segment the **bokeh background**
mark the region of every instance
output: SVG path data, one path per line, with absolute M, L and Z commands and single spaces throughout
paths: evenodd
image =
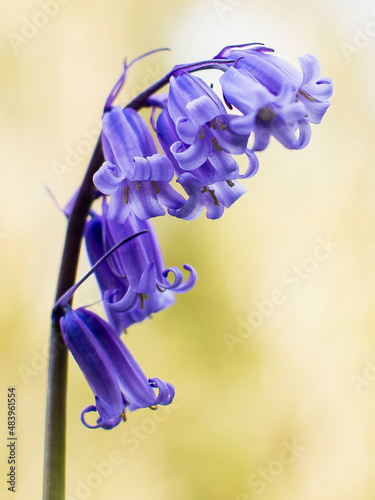
M 27 0 L 1 3 L 0 91 L 1 99 L 0 132 L 1 150 L 0 219 L 1 367 L 0 416 L 1 498 L 12 497 L 6 489 L 6 387 L 16 385 L 18 401 L 18 482 L 16 498 L 32 500 L 41 498 L 49 321 L 66 223 L 47 192 L 47 186 L 63 206 L 83 177 L 99 127 L 103 102 L 121 70 L 125 56 L 132 58 L 157 47 L 170 47 L 172 52 L 156 54 L 135 66 L 120 99 L 124 104 L 175 64 L 210 58 L 227 44 L 258 41 L 275 48 L 278 54 L 296 65 L 299 54 L 314 53 L 321 62 L 323 75 L 334 78 L 334 101 L 321 126 L 314 126 L 311 143 L 304 151 L 288 151 L 275 141 L 260 155 L 260 173 L 245 183 L 248 191 L 220 220 L 188 223 L 165 217 L 155 221 L 167 266 L 189 263 L 199 271 L 199 283 L 188 295 L 179 297 L 175 306 L 130 329 L 126 341 L 147 374 L 172 382 L 176 388 L 176 402 L 167 410 L 134 412 L 126 423 L 111 431 L 87 430 L 78 420 L 81 409 L 92 402 L 92 394 L 72 358 L 69 367 L 67 492 L 69 499 L 196 500 L 298 499 L 309 500 L 365 500 L 375 498 L 375 341 L 374 328 L 375 178 L 374 143 L 375 9 L 372 1 L 213 0 L 157 1 Z M 84 305 L 99 298 L 94 278 L 79 291 L 75 304 Z M 89 268 L 83 254 L 79 274 Z M 271 297 L 282 297 L 278 304 L 270 306 Z M 206 73 L 208 84 L 217 76 Z

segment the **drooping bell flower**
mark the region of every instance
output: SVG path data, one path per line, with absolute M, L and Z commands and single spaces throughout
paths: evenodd
M 265 47 L 244 47 L 241 51 L 241 47 L 226 47 L 218 56 L 225 58 L 229 56 L 237 60 L 235 63 L 235 67 L 246 69 L 254 77 L 269 89 L 273 93 L 278 93 L 281 80 L 285 77 L 295 92 L 296 101 L 301 101 L 305 106 L 307 110 L 307 115 L 306 117 L 309 122 L 318 124 L 331 104 L 329 100 L 333 92 L 333 83 L 331 78 L 327 77 L 321 77 L 321 68 L 318 60 L 313 54 L 307 54 L 298 58 L 302 70 L 297 69 L 285 60 L 272 54 L 273 50 Z M 280 72 L 282 76 L 280 79 Z
M 174 157 L 184 171 L 194 170 L 201 166 L 212 154 L 223 151 L 227 153 L 239 155 L 246 151 L 249 134 L 240 134 L 233 130 L 231 126 L 233 117 L 227 114 L 225 107 L 219 98 L 203 80 L 186 72 L 182 71 L 181 73 L 171 77 L 168 101 L 168 112 L 175 125 L 178 141 L 174 142 L 170 148 Z
M 108 207 L 104 199 L 103 206 L 103 216 L 95 215 L 87 222 L 85 232 L 86 245 L 91 263 L 97 262 L 106 252 L 120 241 L 143 230 L 148 232 L 118 249 L 96 269 L 95 273 L 104 299 L 104 305 L 109 322 L 119 334 L 134 322 L 139 322 L 153 314 L 173 304 L 175 300 L 175 293 L 183 293 L 191 289 L 195 284 L 197 277 L 195 270 L 185 263 L 184 268 L 190 272 L 189 278 L 184 282 L 182 273 L 177 267 L 165 268 L 159 243 L 155 232 L 150 222 L 138 219 L 132 211 L 123 224 L 108 218 Z M 169 273 L 175 276 L 172 284 L 168 278 Z M 137 240 L 139 244 L 133 244 Z
M 214 151 L 202 165 L 193 170 L 185 171 L 172 153 L 172 146 L 178 139 L 174 123 L 169 114 L 167 109 L 163 109 L 158 118 L 155 128 L 159 142 L 163 150 L 173 165 L 177 177 L 177 181 L 184 189 L 188 196 L 187 200 L 181 208 L 168 210 L 168 214 L 187 220 L 194 220 L 200 216 L 204 208 L 208 209 L 205 216 L 210 219 L 217 219 L 223 214 L 224 208 L 228 208 L 247 190 L 236 180 L 252 177 L 258 170 L 259 163 L 255 154 L 249 148 L 245 152 L 248 158 L 248 169 L 244 174 L 240 174 L 238 165 L 231 154 L 221 151 Z
M 331 78 L 320 78 L 320 66 L 316 58 L 311 55 L 304 56 L 299 59 L 302 71 L 295 68 L 287 62 L 269 53 L 273 50 L 263 47 L 227 47 L 220 52 L 217 57 L 230 57 L 236 60 L 233 64 L 228 66 L 228 70 L 220 79 L 224 97 L 229 106 L 233 106 L 242 112 L 244 116 L 233 121 L 232 126 L 238 132 L 254 132 L 255 136 L 254 149 L 258 151 L 264 149 L 268 144 L 271 135 L 275 136 L 284 146 L 290 149 L 301 149 L 307 145 L 311 136 L 310 123 L 319 123 L 331 103 L 328 98 L 332 95 L 333 86 Z
M 136 409 L 170 404 L 174 396 L 174 387 L 158 378 L 148 379 L 128 349 L 117 336 L 111 326 L 95 314 L 83 308 L 75 310 L 67 310 L 60 320 L 61 331 L 65 342 L 83 373 L 95 397 L 95 405 L 90 405 L 81 412 L 81 419 L 85 427 L 110 429 L 118 425 L 121 421 L 126 419 L 125 414 L 126 410 L 132 411 Z M 86 422 L 85 414 L 96 411 L 99 415 L 96 425 L 91 425 Z M 156 395 L 154 388 L 159 389 Z
M 179 177 L 177 181 L 183 186 L 189 197 L 183 207 L 177 210 L 169 210 L 170 215 L 186 220 L 195 220 L 200 216 L 204 208 L 206 209 L 206 217 L 209 219 L 219 219 L 223 214 L 225 208 L 228 208 L 246 192 L 246 188 L 237 181 L 222 181 L 211 184 L 207 184 L 187 171 Z
M 319 123 L 330 105 L 329 99 L 332 94 L 333 87 L 331 78 L 320 78 L 320 64 L 313 55 L 305 55 L 299 59 L 302 71 L 295 68 L 286 61 L 271 54 L 272 50 L 265 47 L 244 46 L 242 47 L 226 47 L 215 57 L 222 58 L 232 57 L 235 61 L 220 78 L 224 97 L 229 106 L 233 106 L 243 113 L 243 117 L 235 119 L 232 124 L 233 129 L 240 133 L 253 132 L 255 136 L 254 149 L 258 151 L 265 149 L 272 135 L 286 147 L 290 149 L 301 149 L 307 145 L 311 136 L 310 123 Z
M 110 195 L 108 217 L 124 223 L 131 210 L 139 218 L 143 220 L 166 214 L 164 207 L 176 209 L 183 206 L 184 198 L 169 185 L 174 175 L 171 163 L 165 156 L 159 153 L 148 126 L 140 115 L 132 109 L 128 108 L 112 107 L 104 114 L 102 122 L 102 144 L 105 161 L 93 178 L 94 183 L 98 190 L 106 195 Z
M 235 118 L 232 123 L 232 127 L 239 132 L 255 133 L 254 149 L 258 151 L 264 150 L 267 146 L 272 135 L 289 149 L 300 149 L 306 146 L 310 138 L 310 126 L 305 117 L 306 111 L 304 105 L 300 102 L 296 102 L 294 93 L 286 81 L 276 96 L 245 70 L 230 67 L 220 79 L 226 101 L 243 113 L 243 116 Z M 298 129 L 299 135 L 295 136 Z

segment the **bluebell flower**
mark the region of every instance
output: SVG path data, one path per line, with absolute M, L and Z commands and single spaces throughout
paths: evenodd
M 168 210 L 169 214 L 187 220 L 193 220 L 201 215 L 203 208 L 207 209 L 206 216 L 210 219 L 220 218 L 225 208 L 229 208 L 246 190 L 237 180 L 251 177 L 257 172 L 259 163 L 255 154 L 248 148 L 245 152 L 248 158 L 248 169 L 244 174 L 240 174 L 238 164 L 230 154 L 222 150 L 212 152 L 199 168 L 186 171 L 181 165 L 178 155 L 173 154 L 173 147 L 179 139 L 174 123 L 169 114 L 168 110 L 164 108 L 158 118 L 155 128 L 160 145 L 173 165 L 177 177 L 177 181 L 184 189 L 188 196 L 187 200 L 181 208 Z
M 89 257 L 92 264 L 98 261 L 106 252 L 120 241 L 131 235 L 144 230 L 148 232 L 121 247 L 100 265 L 95 272 L 104 300 L 104 305 L 109 322 L 119 334 L 135 322 L 139 322 L 153 314 L 173 304 L 175 300 L 175 293 L 183 293 L 191 289 L 196 283 L 197 275 L 194 269 L 186 263 L 183 267 L 191 273 L 187 280 L 183 282 L 183 274 L 177 267 L 165 268 L 159 242 L 150 221 L 144 221 L 136 217 L 131 211 L 124 223 L 119 223 L 107 217 L 108 207 L 104 199 L 102 216 L 95 215 L 86 223 L 85 238 Z M 173 283 L 167 278 L 171 273 L 174 277 Z
M 220 99 L 202 79 L 183 71 L 181 73 L 171 77 L 168 101 L 168 112 L 175 125 L 177 135 L 179 140 L 173 143 L 170 149 L 174 157 L 182 169 L 186 171 L 194 170 L 201 166 L 210 156 L 223 151 L 227 153 L 238 155 L 243 154 L 247 149 L 248 133 L 240 134 L 233 130 L 231 126 L 233 117 L 229 115 Z
M 254 146 L 255 151 L 260 151 L 266 148 L 272 135 L 286 147 L 290 149 L 300 149 L 307 145 L 310 138 L 310 127 L 305 117 L 306 111 L 303 103 L 295 101 L 295 95 L 287 81 L 276 95 L 271 92 L 250 74 L 245 70 L 231 67 L 220 79 L 226 101 L 242 112 L 243 116 L 235 118 L 232 123 L 232 127 L 239 132 L 255 133 Z M 295 136 L 299 129 L 299 137 Z
M 98 316 L 88 310 L 81 308 L 80 309 L 67 311 L 60 319 L 61 330 L 65 342 L 79 366 L 95 396 L 95 405 L 90 405 L 82 411 L 81 419 L 85 427 L 110 429 L 118 425 L 125 417 L 126 410 L 132 411 L 141 408 L 170 404 L 174 396 L 174 387 L 158 378 L 148 379 L 128 349 L 117 336 L 112 327 Z M 100 415 L 94 427 L 86 422 L 85 415 L 89 412 L 96 412 Z M 154 388 L 159 389 L 156 395 Z
M 307 145 L 311 136 L 310 123 L 319 123 L 330 105 L 329 97 L 332 95 L 333 87 L 331 78 L 320 78 L 320 65 L 316 58 L 311 55 L 304 56 L 299 59 L 302 71 L 298 70 L 287 62 L 269 53 L 272 50 L 264 47 L 225 47 L 217 57 L 230 57 L 236 60 L 220 78 L 225 100 L 230 107 L 235 107 L 245 115 L 235 119 L 232 123 L 232 128 L 239 133 L 254 133 L 255 137 L 254 147 L 256 151 L 263 150 L 268 144 L 271 135 L 275 136 L 285 147 L 292 149 L 301 149 Z
M 143 220 L 166 214 L 164 207 L 177 209 L 183 205 L 184 201 L 183 197 L 170 186 L 174 173 L 170 161 L 163 155 L 159 153 L 148 126 L 140 115 L 132 109 L 113 107 L 103 115 L 102 143 L 105 162 L 94 176 L 93 181 L 98 190 L 105 195 L 110 195 L 110 199 L 108 217 L 124 223 L 131 210 L 139 218 Z
M 322 117 L 330 104 L 329 99 L 332 95 L 333 91 L 333 83 L 331 78 L 325 77 L 321 77 L 321 70 L 319 62 L 315 56 L 311 54 L 307 54 L 298 58 L 302 71 L 297 69 L 285 60 L 274 55 L 272 49 L 254 44 L 242 46 L 230 46 L 226 47 L 215 57 L 222 58 L 230 57 L 235 60 L 234 65 L 238 68 L 243 68 L 250 72 L 257 80 L 268 88 L 275 94 L 279 92 L 282 80 L 286 78 L 296 93 L 296 99 L 301 101 L 307 106 L 320 108 L 324 103 L 325 109 L 323 113 L 322 109 L 319 122 L 311 120 L 312 116 L 309 114 L 308 119 L 313 123 L 319 123 Z
M 203 180 L 195 176 L 188 171 L 180 176 L 177 181 L 181 184 L 189 196 L 184 206 L 177 210 L 169 210 L 169 213 L 174 216 L 186 220 L 195 220 L 200 216 L 204 208 L 206 209 L 206 217 L 209 219 L 219 219 L 223 214 L 225 208 L 228 208 L 243 195 L 246 191 L 245 187 L 237 181 L 233 181 L 229 180 L 208 184 Z

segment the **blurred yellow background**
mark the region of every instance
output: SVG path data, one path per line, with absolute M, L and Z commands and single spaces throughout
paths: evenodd
M 297 56 L 311 52 L 320 59 L 323 75 L 334 78 L 333 104 L 320 126 L 314 126 L 311 143 L 304 151 L 288 151 L 275 141 L 260 156 L 260 173 L 245 183 L 248 191 L 219 221 L 208 221 L 203 216 L 192 224 L 165 217 L 155 222 L 167 266 L 189 263 L 197 269 L 200 281 L 188 295 L 178 297 L 175 306 L 130 329 L 126 342 L 148 376 L 159 376 L 176 386 L 175 404 L 154 413 L 144 409 L 130 415 L 128 422 L 111 431 L 88 430 L 78 420 L 81 409 L 94 401 L 91 391 L 72 358 L 69 367 L 67 499 L 198 500 L 245 500 L 259 498 L 270 500 L 368 500 L 375 498 L 375 337 L 374 333 L 375 173 L 374 140 L 375 10 L 371 1 L 214 0 L 158 1 L 27 0 L 0 4 L 1 185 L 0 189 L 1 365 L 0 420 L 1 498 L 12 497 L 6 489 L 6 387 L 16 385 L 18 400 L 18 499 L 33 500 L 41 497 L 49 321 L 66 223 L 46 192 L 47 185 L 62 206 L 81 181 L 97 134 L 104 100 L 121 71 L 124 56 L 132 58 L 157 47 L 170 47 L 173 51 L 154 55 L 135 66 L 120 99 L 123 104 L 176 64 L 210 58 L 227 44 L 258 41 L 276 49 L 276 53 L 297 66 Z M 99 298 L 94 278 L 80 290 L 75 303 L 82 306 Z M 58 163 L 68 167 L 62 177 L 55 174 Z M 79 275 L 89 268 L 83 255 Z

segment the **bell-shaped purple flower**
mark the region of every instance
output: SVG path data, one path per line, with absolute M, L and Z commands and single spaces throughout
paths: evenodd
M 193 220 L 198 218 L 201 214 L 204 208 L 206 208 L 206 217 L 209 219 L 217 219 L 222 216 L 225 208 L 228 208 L 247 191 L 238 181 L 221 181 L 211 184 L 207 184 L 199 178 L 188 172 L 187 172 L 178 177 L 178 182 L 182 185 L 189 196 L 188 200 L 183 207 L 177 210 L 170 210 L 169 213 L 175 217 L 187 220 Z
M 238 134 L 231 128 L 232 116 L 228 115 L 223 104 L 217 95 L 201 79 L 186 72 L 170 77 L 170 87 L 168 99 L 168 112 L 175 125 L 178 140 L 171 147 L 171 152 L 182 169 L 186 171 L 194 170 L 201 166 L 213 153 L 223 151 L 232 154 L 242 154 L 246 151 L 249 134 Z
M 181 166 L 180 157 L 174 152 L 174 146 L 178 140 L 176 129 L 167 109 L 163 109 L 158 118 L 155 128 L 160 145 L 173 165 L 177 177 L 177 181 L 184 189 L 188 195 L 188 199 L 180 209 L 168 209 L 169 214 L 187 220 L 193 220 L 200 216 L 204 207 L 207 209 L 207 218 L 214 219 L 221 217 L 225 208 L 229 208 L 246 190 L 237 180 L 252 177 L 258 170 L 259 163 L 255 154 L 249 148 L 245 151 L 248 158 L 248 168 L 245 174 L 240 174 L 238 165 L 230 153 L 223 151 L 215 151 L 211 153 L 201 166 L 195 169 L 186 171 Z
M 299 60 L 303 71 L 298 70 L 284 60 L 269 53 L 271 49 L 249 46 L 251 47 L 225 47 L 217 57 L 226 58 L 230 57 L 236 60 L 220 79 L 223 90 L 224 98 L 230 107 L 234 106 L 242 112 L 244 116 L 235 120 L 232 124 L 233 129 L 240 133 L 254 132 L 255 136 L 254 149 L 259 151 L 266 147 L 272 134 L 285 146 L 291 149 L 301 149 L 308 144 L 311 134 L 309 123 L 319 123 L 331 103 L 329 99 L 333 89 L 332 80 L 328 78 L 320 78 L 320 65 L 316 58 L 311 55 L 302 56 Z
M 120 241 L 131 235 L 144 230 L 149 231 L 138 238 L 138 244 L 134 245 L 134 239 L 114 252 L 111 257 L 102 262 L 95 273 L 104 298 L 104 305 L 108 320 L 119 334 L 133 323 L 141 321 L 152 314 L 172 305 L 175 300 L 175 293 L 183 293 L 191 289 L 195 284 L 197 277 L 195 270 L 185 263 L 184 268 L 190 272 L 189 278 L 184 283 L 182 271 L 175 267 L 166 269 L 163 260 L 159 243 L 155 232 L 150 222 L 139 219 L 131 211 L 125 222 L 121 224 L 107 217 L 108 208 L 104 200 L 103 207 L 103 216 L 93 215 L 92 219 L 87 222 L 85 232 L 86 245 L 91 263 L 97 262 L 106 252 Z M 172 284 L 167 277 L 170 273 L 175 276 Z
M 225 58 L 229 57 L 235 60 L 234 66 L 245 69 L 255 78 L 275 94 L 279 93 L 280 87 L 285 77 L 296 93 L 296 99 L 302 101 L 306 106 L 309 102 L 314 104 L 309 106 L 315 106 L 319 109 L 324 102 L 326 111 L 330 104 L 329 99 L 332 95 L 333 91 L 333 83 L 331 78 L 325 77 L 321 77 L 321 70 L 319 62 L 315 56 L 311 54 L 307 54 L 298 58 L 302 71 L 296 68 L 283 59 L 272 54 L 273 49 L 262 46 L 255 46 L 255 44 L 251 44 L 246 46 L 229 46 L 223 49 L 216 57 L 221 58 Z M 313 123 L 319 123 L 313 120 L 310 113 L 307 118 Z M 324 114 L 325 110 L 320 117 L 320 121 Z M 315 110 L 313 114 L 318 113 Z
M 290 149 L 300 149 L 306 146 L 310 138 L 310 127 L 305 117 L 306 110 L 303 104 L 295 101 L 295 94 L 287 82 L 280 89 L 279 93 L 275 95 L 271 92 L 250 74 L 247 70 L 230 67 L 220 79 L 226 101 L 242 112 L 243 116 L 235 118 L 232 123 L 232 127 L 239 132 L 255 133 L 254 150 L 260 151 L 266 148 L 272 135 L 286 147 Z M 299 129 L 299 137 L 295 135 Z
M 147 294 L 138 294 L 131 290 L 129 286 L 129 282 L 124 275 L 120 275 L 109 262 L 108 259 L 101 263 L 95 273 L 102 295 L 105 296 L 103 302 L 105 311 L 109 322 L 118 334 L 120 334 L 134 323 L 142 321 L 153 314 L 172 305 L 175 301 L 175 297 L 174 292 L 167 290 L 162 294 L 158 289 L 155 293 Z M 86 244 L 90 260 L 92 264 L 98 261 L 105 253 L 103 235 L 103 220 L 101 216 L 95 216 L 86 223 L 85 236 Z M 117 310 L 112 304 L 116 298 L 119 302 L 122 298 L 121 305 L 122 311 Z
M 110 429 L 118 425 L 125 417 L 125 413 L 127 409 L 131 411 L 145 407 L 170 404 L 174 396 L 174 387 L 158 378 L 148 379 L 130 352 L 117 336 L 109 324 L 93 313 L 85 309 L 81 309 L 67 311 L 60 319 L 61 330 L 65 342 L 83 373 L 95 396 L 95 404 L 87 407 L 82 411 L 81 420 L 88 428 L 99 428 Z M 99 414 L 96 426 L 91 426 L 85 421 L 85 414 L 96 410 Z M 158 388 L 158 394 L 155 393 L 154 387 Z
M 110 196 L 108 217 L 124 223 L 131 210 L 137 217 L 144 220 L 165 214 L 165 207 L 176 209 L 183 205 L 184 199 L 170 185 L 173 175 L 173 168 L 169 160 L 164 155 L 159 154 L 151 133 L 142 117 L 134 109 L 127 108 L 113 107 L 103 115 L 102 143 L 105 161 L 93 178 L 95 185 L 100 192 Z

